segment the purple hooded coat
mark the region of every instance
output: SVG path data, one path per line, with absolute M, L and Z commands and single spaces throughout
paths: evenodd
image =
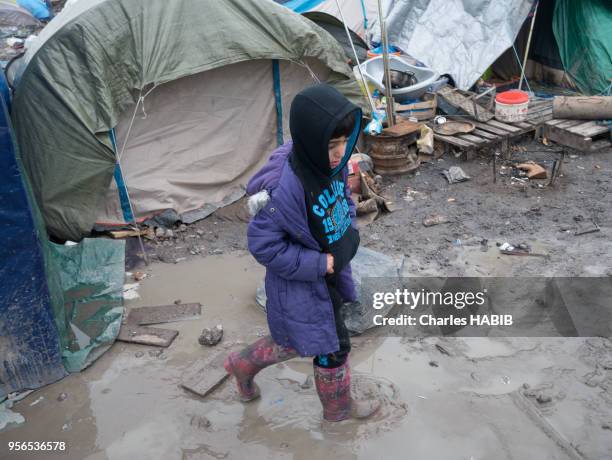
M 275 150 L 266 165 L 252 177 L 247 186 L 247 194 L 253 195 L 263 191 L 266 198 L 259 204 L 260 208 L 248 226 L 248 248 L 257 261 L 266 267 L 265 285 L 267 298 L 267 318 L 270 331 L 275 342 L 284 346 L 293 346 L 301 356 L 313 356 L 335 352 L 339 349 L 332 304 L 325 280 L 327 265 L 327 256 L 313 237 L 309 229 L 303 186 L 291 168 L 288 160 L 293 144 L 288 142 Z M 356 301 L 356 291 L 349 264 L 338 275 L 337 289 L 345 301 Z M 355 208 L 347 183 L 348 172 L 346 167 L 341 171 L 345 186 L 345 192 L 354 226 Z

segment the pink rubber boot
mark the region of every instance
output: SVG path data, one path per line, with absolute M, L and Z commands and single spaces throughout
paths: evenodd
M 380 408 L 381 402 L 375 399 L 369 400 L 353 400 L 351 396 L 350 385 L 350 370 L 348 360 L 342 365 L 335 368 L 325 368 L 314 365 L 314 377 L 316 389 L 323 406 L 323 416 L 326 421 L 341 421 L 350 418 L 354 418 L 361 419 L 366 418 L 375 413 Z
M 246 402 L 253 400 L 260 396 L 260 389 L 254 381 L 254 376 L 261 370 L 266 367 L 292 358 L 297 356 L 297 352 L 292 347 L 284 347 L 275 343 L 271 336 L 266 336 L 248 346 L 241 351 L 231 353 L 226 359 L 224 363 L 224 367 L 228 373 L 236 378 L 239 395 L 241 401 Z

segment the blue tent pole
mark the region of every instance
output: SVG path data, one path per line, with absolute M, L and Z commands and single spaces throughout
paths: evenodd
M 279 61 L 275 58 L 272 62 L 273 68 L 273 72 L 274 92 L 276 105 L 277 119 L 277 142 L 278 146 L 284 145 L 283 132 L 283 125 L 282 102 Z
M 125 221 L 133 223 L 134 227 L 138 230 L 138 225 L 135 216 L 132 205 L 124 178 L 120 162 L 119 154 L 117 150 L 116 143 L 115 129 L 114 128 L 109 131 L 110 140 L 115 153 L 116 163 L 115 165 L 114 176 L 118 189 L 122 211 Z M 145 264 L 149 265 L 148 259 L 140 233 L 137 235 Z

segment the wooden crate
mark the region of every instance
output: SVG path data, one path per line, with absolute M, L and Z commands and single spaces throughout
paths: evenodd
M 537 136 L 541 135 L 539 131 L 544 121 L 552 119 L 552 100 L 536 98 L 530 102 L 528 113 L 525 122 L 512 123 L 502 122 L 492 119 L 485 122 L 476 122 L 468 118 L 465 119 L 475 124 L 476 130 L 468 134 L 460 134 L 449 136 L 434 134 L 436 140 L 444 143 L 447 150 L 450 146 L 457 147 L 465 151 L 467 159 L 471 159 L 477 150 L 500 149 L 504 156 L 508 157 L 510 142 L 524 135 L 532 133 Z
M 466 159 L 471 159 L 477 150 L 499 148 L 506 157 L 509 153 L 509 142 L 512 140 L 524 135 L 535 131 L 536 125 L 527 122 L 513 123 L 503 123 L 496 120 L 490 120 L 486 122 L 480 122 L 470 121 L 477 127 L 474 131 L 468 134 L 458 134 L 451 136 L 442 135 L 434 133 L 435 140 L 442 142 L 447 150 L 452 146 L 457 147 L 466 152 Z
M 610 138 L 610 127 L 605 125 L 599 125 L 596 121 L 580 120 L 554 119 L 544 123 L 542 134 L 550 140 L 565 146 L 584 152 L 591 152 L 603 149 L 612 146 Z

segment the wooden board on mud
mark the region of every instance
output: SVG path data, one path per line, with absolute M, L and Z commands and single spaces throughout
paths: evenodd
M 205 397 L 227 379 L 228 375 L 223 366 L 224 359 L 232 350 L 223 350 L 200 359 L 193 364 L 183 375 L 181 381 L 180 386 L 187 390 L 192 392 L 202 397 Z
M 201 314 L 201 303 L 187 303 L 185 304 L 179 304 L 156 306 L 151 306 L 134 308 L 130 310 L 127 323 L 141 325 L 146 325 L 166 323 L 170 322 L 188 320 L 198 318 Z
M 178 334 L 178 331 L 166 329 L 141 326 L 129 324 L 126 324 L 121 327 L 117 340 L 130 343 L 135 343 L 163 347 L 168 347 L 174 340 Z

